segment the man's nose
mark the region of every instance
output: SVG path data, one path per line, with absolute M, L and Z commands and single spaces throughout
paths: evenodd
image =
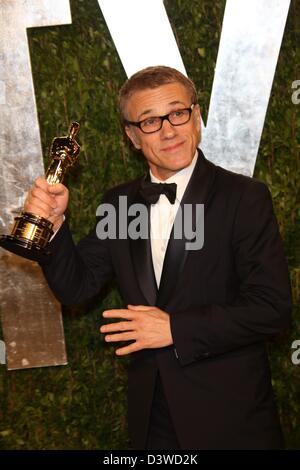
M 176 128 L 167 120 L 169 119 L 164 119 L 162 125 L 161 132 L 161 136 L 164 138 L 172 138 L 176 133 Z

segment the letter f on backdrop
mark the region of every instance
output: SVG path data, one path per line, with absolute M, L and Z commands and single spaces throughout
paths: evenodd
M 291 0 L 227 0 L 212 90 L 207 124 L 203 131 L 202 149 L 210 160 L 231 170 L 249 175 L 253 174 L 277 62 Z M 125 70 L 128 76 L 140 69 L 150 65 L 169 65 L 186 73 L 162 0 L 98 0 L 112 37 Z

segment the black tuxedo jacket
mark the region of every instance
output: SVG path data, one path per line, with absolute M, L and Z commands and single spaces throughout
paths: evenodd
M 283 446 L 279 421 L 274 403 L 266 346 L 267 339 L 289 325 L 291 305 L 290 287 L 286 263 L 269 192 L 264 184 L 251 178 L 229 172 L 207 161 L 199 150 L 199 156 L 193 173 L 182 200 L 181 204 L 204 204 L 204 246 L 199 250 L 186 250 L 186 238 L 176 239 L 171 235 L 164 262 L 160 288 L 156 288 L 149 239 L 98 239 L 95 229 L 75 247 L 67 223 L 63 225 L 50 244 L 52 253 L 47 264 L 42 266 L 48 283 L 59 300 L 64 304 L 78 303 L 98 293 L 104 284 L 115 276 L 125 304 L 156 305 L 170 314 L 171 328 L 174 344 L 170 347 L 144 350 L 133 354 L 129 370 L 129 428 L 134 448 L 144 448 L 155 381 L 159 371 L 172 418 L 182 449 L 275 449 Z M 127 196 L 128 205 L 142 201 L 139 195 L 140 179 L 118 186 L 107 193 L 105 200 L 118 210 L 119 196 Z

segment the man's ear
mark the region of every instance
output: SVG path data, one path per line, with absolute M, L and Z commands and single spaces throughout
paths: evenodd
M 196 104 L 195 109 L 195 114 L 194 112 L 195 119 L 197 123 L 200 127 L 201 130 L 201 113 L 199 104 Z
M 199 140 L 198 145 L 199 145 L 202 139 L 202 128 L 201 113 L 199 104 L 197 104 L 194 110 L 194 114 L 195 124 L 197 129 L 199 133 Z
M 129 126 L 125 126 L 125 131 L 128 137 L 131 141 L 135 148 L 139 150 L 141 147 L 140 141 L 136 132 L 135 129 L 131 129 L 133 128 Z
M 194 115 L 195 123 L 200 134 L 200 140 L 201 138 L 201 130 L 202 132 L 201 125 L 201 113 L 199 104 L 196 104 L 195 108 L 194 109 Z

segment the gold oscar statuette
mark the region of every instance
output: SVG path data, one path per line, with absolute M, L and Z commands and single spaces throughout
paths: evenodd
M 53 233 L 53 224 L 45 218 L 36 215 L 32 213 L 22 211 L 14 220 L 14 225 L 10 235 L 2 235 L 0 238 L 0 246 L 7 250 L 26 258 L 37 261 L 45 259 L 49 254 L 47 247 L 49 241 Z M 63 182 L 67 168 L 73 165 L 77 159 L 80 149 L 79 145 L 75 139 L 80 127 L 77 122 L 73 122 L 70 127 L 68 136 L 54 138 L 51 148 L 50 155 L 51 162 L 46 172 L 45 178 L 49 184 L 55 184 Z

